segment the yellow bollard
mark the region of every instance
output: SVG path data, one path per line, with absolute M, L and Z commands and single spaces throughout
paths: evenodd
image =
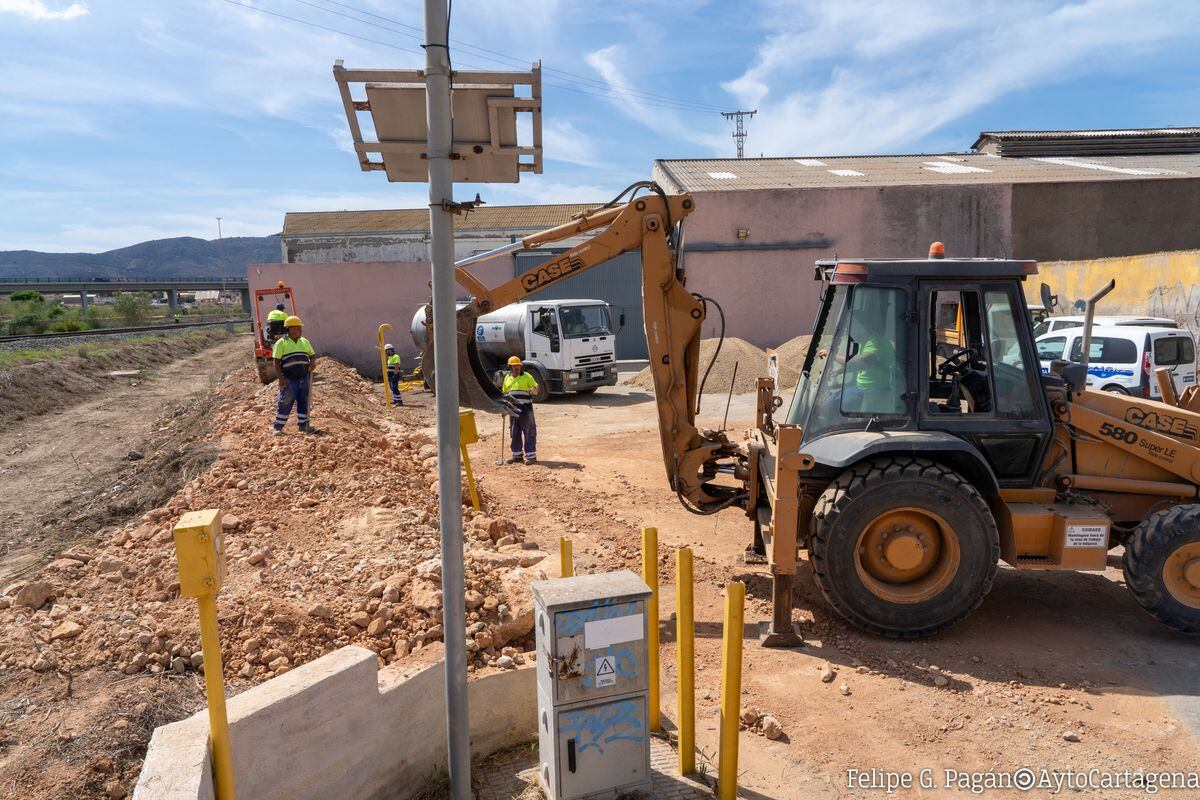
M 694 673 L 694 613 L 693 590 L 693 554 L 690 548 L 684 547 L 676 550 L 676 630 L 678 673 L 679 765 L 681 774 L 685 775 L 695 771 L 695 696 Z
M 574 577 L 573 560 L 573 544 L 571 540 L 565 537 L 560 537 L 560 573 L 561 577 Z
M 643 579 L 652 592 L 646 604 L 646 612 L 648 620 L 648 634 L 647 645 L 649 670 L 648 683 L 648 729 L 653 732 L 661 732 L 660 708 L 659 704 L 660 690 L 659 659 L 659 592 L 657 550 L 657 529 L 653 527 L 642 528 Z
M 388 323 L 382 323 L 377 330 L 378 347 L 381 357 L 382 377 L 384 389 L 385 401 L 386 405 L 391 406 L 392 404 L 390 388 L 387 381 L 387 368 L 385 348 L 385 335 L 387 331 L 391 330 L 393 326 Z
M 215 598 L 226 573 L 223 544 L 221 512 L 215 508 L 185 513 L 173 529 L 180 576 L 180 595 L 198 599 L 206 694 L 208 707 L 215 793 L 217 800 L 234 800 L 233 776 Z
M 478 512 L 481 508 L 479 497 L 471 466 L 467 445 L 478 442 L 478 437 L 473 410 L 459 411 L 460 445 L 461 456 L 467 480 L 473 508 Z
M 737 789 L 738 735 L 739 727 L 745 585 L 741 582 L 731 582 L 726 588 L 723 634 L 723 653 L 722 657 L 718 781 L 718 800 L 736 800 Z

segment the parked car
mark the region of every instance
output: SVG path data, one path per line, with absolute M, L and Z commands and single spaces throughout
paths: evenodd
M 1174 320 L 1167 318 L 1139 316 L 1097 315 L 1093 320 L 1093 325 L 1119 326 L 1131 326 L 1173 328 L 1178 328 L 1178 323 Z M 1046 317 L 1036 323 L 1033 330 L 1035 338 L 1044 334 L 1065 329 L 1082 327 L 1086 317 L 1081 316 L 1068 316 Z
M 1177 393 L 1196 382 L 1197 371 L 1194 335 L 1188 330 L 1158 326 L 1098 325 L 1093 327 L 1089 356 L 1088 387 L 1157 399 L 1162 397 L 1154 373 L 1160 366 L 1170 369 Z M 1083 330 L 1081 325 L 1044 334 L 1036 339 L 1035 346 L 1043 373 L 1048 373 L 1051 360 L 1062 359 L 1079 362 L 1082 356 Z

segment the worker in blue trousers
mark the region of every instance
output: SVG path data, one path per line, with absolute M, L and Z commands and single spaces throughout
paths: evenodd
M 533 397 L 538 388 L 536 380 L 529 374 L 524 372 L 521 359 L 515 355 L 508 359 L 509 374 L 505 375 L 502 386 L 502 393 L 516 413 L 510 417 L 511 453 L 510 464 L 518 463 L 533 464 L 537 462 L 536 447 L 537 430 L 533 406 Z
M 403 400 L 399 388 L 399 382 L 402 375 L 401 358 L 395 352 L 394 346 L 390 343 L 385 345 L 387 379 L 390 389 L 393 403 L 398 406 L 403 404 Z
M 309 405 L 311 378 L 316 359 L 314 351 L 308 340 L 302 336 L 302 320 L 293 314 L 284 320 L 288 334 L 274 343 L 272 354 L 279 378 L 280 393 L 273 428 L 273 435 L 281 436 L 294 404 L 299 430 L 310 434 L 318 432 L 311 425 L 309 415 Z

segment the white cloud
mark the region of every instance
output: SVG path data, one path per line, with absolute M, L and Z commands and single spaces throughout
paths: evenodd
M 1150 0 L 1089 0 L 1067 4 L 1045 0 L 950 0 L 906 5 L 902 14 L 892 4 L 872 2 L 778 0 L 767 4 L 760 17 L 769 34 L 758 48 L 756 63 L 722 86 L 746 107 L 760 110 L 749 127 L 748 152 L 772 154 L 821 154 L 885 152 L 908 148 L 941 127 L 1009 94 L 1090 74 L 1103 75 L 1200 33 L 1200 5 L 1174 2 L 1169 13 Z
M 90 11 L 85 3 L 75 2 L 63 9 L 53 9 L 41 0 L 0 0 L 0 13 L 10 13 L 36 21 L 66 21 L 87 15 Z

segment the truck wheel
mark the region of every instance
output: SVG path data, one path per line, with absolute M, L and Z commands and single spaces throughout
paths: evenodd
M 542 403 L 549 399 L 550 395 L 550 390 L 544 374 L 541 369 L 531 364 L 527 364 L 522 368 L 533 377 L 537 384 L 537 388 L 532 394 L 532 399 L 534 403 Z
M 998 566 L 999 540 L 996 523 L 986 503 L 975 488 L 955 471 L 925 459 L 898 456 L 876 459 L 848 470 L 826 488 L 816 505 L 810 549 L 816 583 L 823 596 L 841 616 L 862 629 L 885 636 L 910 638 L 930 635 L 957 622 L 977 607 L 991 587 Z
M 1136 601 L 1149 613 L 1163 623 L 1185 633 L 1200 634 L 1200 505 L 1176 505 L 1153 515 L 1138 526 L 1126 544 L 1124 563 L 1125 580 Z
M 1121 395 L 1128 395 L 1131 393 L 1123 387 L 1117 384 L 1111 384 L 1103 387 L 1102 391 L 1108 392 Z

